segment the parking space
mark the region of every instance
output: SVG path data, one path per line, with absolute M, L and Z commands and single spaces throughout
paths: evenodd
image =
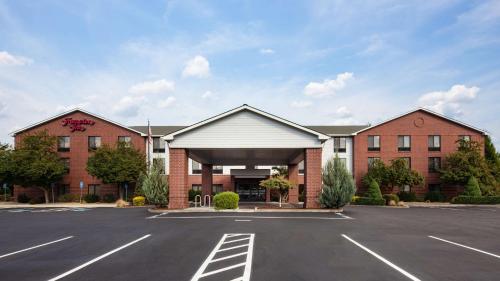
M 500 246 L 498 239 L 500 214 L 497 208 L 466 208 L 456 207 L 456 211 L 445 208 L 416 208 L 402 209 L 352 206 L 340 214 L 328 213 L 230 213 L 150 214 L 144 209 L 94 209 L 90 212 L 67 211 L 51 212 L 0 212 L 0 224 L 7 227 L 0 232 L 0 272 L 3 280 L 274 280 L 495 280 L 500 274 Z

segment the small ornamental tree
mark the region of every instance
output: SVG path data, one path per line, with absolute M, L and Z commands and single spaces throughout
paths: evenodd
M 264 180 L 262 180 L 259 185 L 264 188 L 269 189 L 275 189 L 279 191 L 279 207 L 281 207 L 282 203 L 282 198 L 287 194 L 289 189 L 294 188 L 295 188 L 293 184 L 282 176 L 274 176 Z
M 56 145 L 56 137 L 50 135 L 45 131 L 41 131 L 34 134 L 23 137 L 19 146 L 9 154 L 10 155 L 6 161 L 7 169 L 10 173 L 12 183 L 26 187 L 36 187 L 43 191 L 46 204 L 49 203 L 49 191 L 52 184 L 61 180 L 67 171 L 65 165 L 58 155 L 55 149 Z
M 369 186 L 367 192 L 365 193 L 365 197 L 376 199 L 383 199 L 383 197 L 379 186 L 377 182 L 378 181 L 373 180 L 372 181 Z
M 165 176 L 161 174 L 162 169 L 158 163 L 154 163 L 152 168 L 149 174 L 143 173 L 141 175 L 139 183 L 139 187 L 142 192 L 149 203 L 157 206 L 158 207 L 164 207 L 168 205 L 169 187 L 168 182 L 165 177 Z
M 388 168 L 384 163 L 383 161 L 379 160 L 375 160 L 369 168 L 367 173 L 363 176 L 362 181 L 365 186 L 369 186 L 373 180 L 375 180 L 379 186 L 383 186 L 387 185 L 387 174 Z
M 340 160 L 337 154 L 334 158 L 329 160 L 323 168 L 322 177 L 323 185 L 321 193 L 319 197 L 319 203 L 326 208 L 340 208 L 344 206 L 349 202 L 355 193 L 356 190 L 354 182 L 352 177 L 345 166 Z
M 416 171 L 411 169 L 405 159 L 401 158 L 391 160 L 391 164 L 387 170 L 387 181 L 391 194 L 395 186 L 402 187 L 407 185 L 411 187 L 414 186 L 421 185 L 424 181 L 424 177 Z
M 481 191 L 479 185 L 479 184 L 476 178 L 472 176 L 473 177 L 470 177 L 467 183 L 464 188 L 464 191 L 462 195 L 467 196 L 476 197 L 480 197 L 481 195 Z

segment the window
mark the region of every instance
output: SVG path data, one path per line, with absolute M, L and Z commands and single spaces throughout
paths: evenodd
M 160 168 L 160 172 L 161 174 L 165 174 L 165 159 L 163 158 L 154 158 L 153 161 L 153 165 L 158 165 Z
M 156 153 L 164 153 L 165 151 L 165 141 L 163 139 L 156 137 L 157 138 L 153 138 L 153 152 Z
M 213 165 L 212 172 L 214 174 L 222 174 L 223 172 L 223 166 L 221 165 Z
M 70 137 L 68 136 L 59 136 L 58 139 L 58 151 L 61 152 L 69 152 L 70 150 Z
M 439 157 L 429 157 L 428 167 L 428 171 L 431 173 L 435 173 L 439 171 L 441 167 L 441 158 Z
M 406 163 L 407 167 L 411 169 L 411 158 L 409 157 L 402 157 L 399 159 L 403 159 Z
M 402 191 L 407 192 L 411 192 L 411 187 L 409 185 L 405 185 L 402 187 Z
M 100 147 L 101 147 L 101 137 L 97 136 L 89 136 L 88 139 L 88 147 L 89 151 L 94 150 L 95 150 Z
M 99 184 L 89 184 L 88 187 L 88 194 L 98 195 L 98 196 L 100 195 L 100 191 L 101 189 Z
M 370 169 L 373 165 L 375 161 L 380 161 L 380 158 L 378 157 L 368 157 L 368 169 Z
M 126 146 L 130 146 L 131 141 L 131 137 L 129 136 L 119 136 L 118 138 L 118 142 L 126 144 Z
M 461 140 L 469 141 L 471 140 L 471 136 L 469 135 L 460 135 L 459 138 Z
M 376 135 L 377 136 L 373 135 L 374 136 L 368 136 L 368 151 L 380 151 L 380 136 Z
M 429 184 L 428 187 L 429 191 L 432 192 L 441 192 L 441 184 Z
M 201 170 L 202 168 L 200 163 L 193 160 L 192 161 L 192 174 L 201 174 L 202 171 Z
M 61 185 L 57 185 L 56 190 L 57 196 L 63 195 L 69 193 L 70 188 L 69 184 L 59 184 Z
M 304 174 L 304 161 L 300 161 L 302 162 L 299 162 L 298 167 L 298 173 L 300 174 Z
M 346 138 L 344 137 L 335 137 L 333 138 L 334 144 L 334 152 L 337 153 L 342 152 L 346 152 Z
M 214 195 L 218 193 L 223 192 L 223 185 L 221 184 L 216 184 L 212 186 L 212 194 Z
M 66 170 L 66 173 L 69 174 L 70 170 L 70 158 L 63 158 L 61 159 L 63 163 Z
M 398 136 L 398 151 L 411 151 L 411 137 L 406 135 L 402 136 Z
M 347 167 L 346 164 L 346 158 L 339 158 L 340 162 L 345 166 L 343 167 Z
M 440 151 L 440 136 L 438 135 L 432 135 L 428 136 L 428 151 Z
M 202 186 L 199 184 L 193 184 L 192 186 L 192 190 L 196 191 L 200 191 L 202 190 Z

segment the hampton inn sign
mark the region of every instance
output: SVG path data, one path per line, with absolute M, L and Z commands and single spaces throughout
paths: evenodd
M 426 109 L 419 108 L 375 125 L 319 126 L 304 126 L 247 105 L 243 105 L 189 126 L 151 126 L 153 143 L 148 142 L 148 126 L 126 126 L 81 109 L 75 109 L 28 126 L 13 133 L 16 145 L 25 136 L 44 129 L 50 134 L 59 137 L 59 154 L 70 166 L 69 173 L 57 186 L 54 197 L 67 193 L 80 194 L 80 181 L 85 183 L 84 192 L 95 194 L 101 198 L 110 194 L 117 196 L 124 193 L 117 185 L 105 184 L 98 179 L 89 175 L 86 170 L 86 163 L 93 150 L 102 145 L 113 145 L 119 141 L 128 142 L 145 154 L 151 153 L 150 158 L 162 166 L 164 174 L 169 175 L 169 204 L 171 208 L 184 208 L 189 206 L 188 193 L 190 189 L 199 190 L 206 196 L 223 191 L 233 191 L 238 193 L 241 201 L 267 201 L 274 197 L 273 192 L 261 188 L 258 183 L 271 175 L 271 166 L 288 166 L 288 178 L 297 184 L 298 188 L 291 189 L 288 199 L 293 205 L 303 201 L 305 209 L 318 207 L 318 198 L 322 185 L 321 171 L 326 162 L 336 154 L 356 180 L 358 192 L 362 194 L 365 190 L 361 180 L 374 160 L 379 159 L 387 163 L 394 158 L 405 158 L 413 169 L 421 173 L 426 179 L 424 184 L 410 188 L 421 198 L 428 190 L 439 190 L 449 197 L 454 196 L 460 191 L 454 186 L 442 185 L 437 170 L 445 156 L 457 149 L 456 141 L 461 138 L 484 143 L 485 131 Z M 25 193 L 32 198 L 42 195 L 38 189 L 32 188 L 14 187 L 14 195 Z M 324 120 L 329 124 L 335 120 Z

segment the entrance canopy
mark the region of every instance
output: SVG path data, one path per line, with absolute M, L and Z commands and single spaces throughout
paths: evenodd
M 304 150 L 296 148 L 297 149 L 281 149 L 277 148 L 271 149 L 264 149 L 260 148 L 252 149 L 244 148 L 242 149 L 189 149 L 188 152 L 189 157 L 200 163 L 229 166 L 234 165 L 272 165 L 297 164 L 304 159 Z

